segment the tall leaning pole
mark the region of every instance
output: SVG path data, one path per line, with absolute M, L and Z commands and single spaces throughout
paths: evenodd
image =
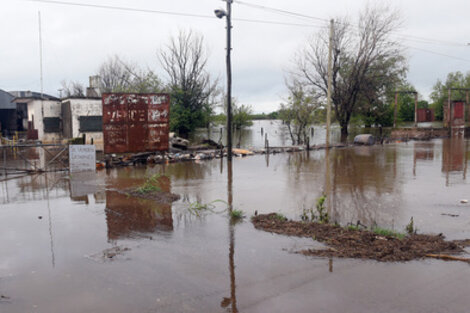
M 330 129 L 331 113 L 332 91 L 332 70 L 333 72 L 332 65 L 333 67 L 332 61 L 333 39 L 334 25 L 334 21 L 332 18 L 330 21 L 329 43 L 328 62 L 328 77 L 327 84 L 328 82 L 327 91 L 327 107 L 326 130 L 326 146 L 327 150 L 330 144 Z

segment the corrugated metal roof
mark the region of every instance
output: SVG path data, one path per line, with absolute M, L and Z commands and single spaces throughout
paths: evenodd
M 12 102 L 12 101 L 14 98 L 14 96 L 7 92 L 0 89 L 0 109 L 16 109 L 16 103 Z
M 13 95 L 15 97 L 15 101 L 21 99 L 34 99 L 41 100 L 39 99 L 48 100 L 56 100 L 56 101 L 60 100 L 59 98 L 52 96 L 49 95 L 44 93 L 42 94 L 38 92 L 28 91 L 10 91 L 9 93 Z

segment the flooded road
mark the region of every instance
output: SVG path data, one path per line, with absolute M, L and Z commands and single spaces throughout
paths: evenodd
M 0 312 L 347 312 L 468 312 L 468 301 L 470 270 L 468 264 L 428 260 L 399 263 L 383 263 L 362 260 L 311 258 L 293 252 L 322 246 L 311 239 L 287 237 L 255 230 L 248 219 L 256 210 L 260 213 L 278 212 L 299 220 L 302 212 L 315 206 L 316 199 L 324 193 L 328 195 L 331 219 L 341 224 L 358 223 L 402 231 L 412 216 L 419 233 L 444 233 L 448 239 L 470 238 L 470 204 L 460 202 L 470 197 L 467 171 L 470 149 L 468 139 L 446 139 L 422 142 L 397 143 L 383 146 L 364 147 L 262 156 L 233 159 L 231 185 L 227 180 L 227 163 L 219 159 L 190 163 L 121 168 L 89 174 L 52 173 L 25 177 L 0 183 Z M 182 196 L 171 204 L 160 204 L 150 200 L 133 198 L 117 191 L 141 184 L 153 174 L 163 175 L 162 189 Z M 231 224 L 227 211 L 230 207 L 244 211 L 246 218 L 241 222 Z M 196 213 L 191 208 L 204 204 L 210 208 Z

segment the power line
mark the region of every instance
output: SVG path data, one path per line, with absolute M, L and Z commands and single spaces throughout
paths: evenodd
M 299 13 L 294 12 L 275 8 L 261 5 L 253 4 L 237 0 L 234 0 L 235 3 L 238 3 L 247 6 L 251 7 L 270 11 L 278 13 L 283 13 L 281 14 L 292 16 L 310 19 L 318 20 L 323 22 L 328 21 L 327 19 L 323 18 L 306 15 Z
M 470 63 L 470 60 L 468 59 L 461 58 L 459 57 L 446 54 L 425 49 L 411 46 L 404 46 L 412 49 L 419 50 L 425 52 L 442 56 L 458 60 Z
M 43 3 L 48 4 L 72 6 L 93 8 L 123 11 L 130 12 L 135 12 L 155 14 L 162 14 L 167 15 L 188 17 L 203 18 L 207 18 L 214 19 L 214 16 L 208 15 L 188 13 L 147 9 L 128 7 L 124 7 L 108 5 L 90 4 L 74 2 L 70 2 L 55 0 L 23 0 L 23 1 Z M 303 27 L 320 27 L 316 25 L 295 23 L 284 22 L 265 20 L 261 20 L 238 18 L 231 19 L 234 20 L 244 22 L 265 24 L 278 25 L 292 26 Z
M 59 5 L 63 5 L 83 7 L 133 12 L 137 12 L 155 14 L 161 14 L 178 16 L 215 19 L 212 15 L 207 15 L 187 13 L 138 8 L 128 7 L 124 7 L 108 5 L 90 4 L 74 2 L 69 2 L 57 0 L 22 0 L 25 1 Z M 244 2 L 242 1 L 236 0 L 233 2 L 260 9 L 267 10 L 306 19 L 312 19 L 322 21 L 328 21 L 327 19 L 321 18 L 284 10 Z M 325 27 L 320 25 L 283 22 L 277 21 L 236 18 L 232 18 L 234 20 L 242 22 L 266 24 L 312 28 Z M 398 34 L 394 36 L 407 40 L 433 44 L 438 43 L 445 45 L 466 46 L 455 42 L 443 41 L 410 35 Z M 466 62 L 470 62 L 470 60 L 429 50 L 401 44 L 402 46 L 450 58 Z M 345 25 L 353 26 L 350 23 Z
M 64 5 L 83 7 L 86 7 L 103 9 L 107 9 L 124 11 L 135 12 L 161 14 L 180 16 L 190 17 L 207 18 L 213 18 L 213 16 L 187 13 L 175 12 L 158 10 L 146 9 L 135 8 L 129 7 L 123 7 L 108 5 L 90 4 L 74 2 L 59 1 L 53 0 L 24 0 L 22 1 L 45 3 L 49 4 Z
M 243 5 L 250 7 L 282 14 L 283 15 L 288 15 L 293 17 L 311 19 L 326 22 L 330 21 L 327 19 L 313 16 L 286 10 L 260 5 L 249 3 L 242 1 L 238 0 L 234 0 L 234 2 Z M 466 46 L 462 43 L 436 39 L 432 38 L 427 38 L 418 36 L 401 34 L 402 33 L 394 32 L 396 37 L 397 36 L 404 38 L 408 40 L 420 41 L 424 43 L 432 44 L 437 43 L 443 45 L 462 46 Z M 346 23 L 337 21 L 335 23 L 344 25 L 348 26 L 357 27 L 350 23 Z

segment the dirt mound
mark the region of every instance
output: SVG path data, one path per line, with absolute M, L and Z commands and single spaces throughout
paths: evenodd
M 446 241 L 442 235 L 426 235 L 418 234 L 407 236 L 401 239 L 393 236 L 382 236 L 368 230 L 353 229 L 345 228 L 335 225 L 310 222 L 290 221 L 280 217 L 274 213 L 255 216 L 252 219 L 255 228 L 275 233 L 293 236 L 304 237 L 311 237 L 315 240 L 327 244 L 330 248 L 321 250 L 303 250 L 298 253 L 309 255 L 331 257 L 352 258 L 371 259 L 384 262 L 393 261 L 406 261 L 423 258 L 432 254 L 454 254 L 463 252 L 463 250 L 461 242 Z

